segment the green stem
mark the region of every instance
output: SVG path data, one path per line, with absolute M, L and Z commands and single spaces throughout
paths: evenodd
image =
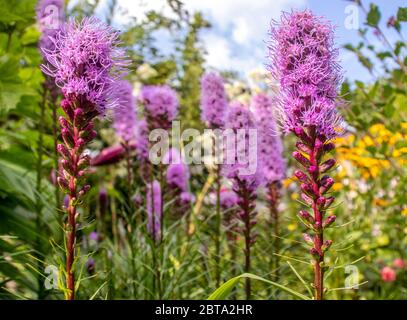
M 216 274 L 216 287 L 219 287 L 220 283 L 220 271 L 221 239 L 220 240 L 221 234 L 221 221 L 220 198 L 221 187 L 220 176 L 220 167 L 218 164 L 217 168 L 216 177 L 216 226 L 215 243 L 216 247 L 215 256 L 215 264 L 216 264 L 215 268 Z
M 42 103 L 41 102 L 40 109 L 41 107 L 38 127 L 38 131 L 39 135 L 37 147 L 37 162 L 36 169 L 37 173 L 36 180 L 36 188 L 37 192 L 36 197 L 36 226 L 37 230 L 36 241 L 36 255 L 38 275 L 37 277 L 38 289 L 38 299 L 43 299 L 45 295 L 44 283 L 42 275 L 42 270 L 43 266 L 41 261 L 43 252 L 42 251 L 42 242 L 40 234 L 41 230 L 43 230 L 43 216 L 42 211 L 43 207 L 42 202 L 40 196 L 42 188 L 43 160 L 43 137 L 44 131 L 45 111 L 48 92 L 46 88 L 44 87 Z

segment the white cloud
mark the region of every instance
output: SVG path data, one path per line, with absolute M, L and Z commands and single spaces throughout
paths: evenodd
M 232 69 L 240 72 L 246 74 L 251 70 L 255 68 L 263 68 L 265 63 L 267 34 L 271 20 L 278 18 L 283 10 L 288 11 L 292 8 L 302 8 L 306 5 L 306 0 L 199 0 L 185 0 L 184 3 L 187 9 L 194 11 L 201 11 L 211 22 L 213 27 L 203 38 L 208 52 L 207 61 L 208 65 L 212 66 L 219 69 Z
M 208 66 L 220 69 L 236 70 L 242 73 L 247 73 L 254 68 L 263 67 L 265 62 L 267 33 L 269 28 L 270 21 L 279 17 L 282 11 L 288 11 L 292 8 L 303 8 L 308 0 L 184 0 L 185 7 L 190 11 L 201 11 L 212 24 L 212 28 L 203 32 L 202 37 L 208 54 L 206 58 Z M 142 20 L 148 10 L 160 10 L 165 14 L 170 16 L 173 14 L 166 1 L 162 0 L 118 0 L 119 6 L 126 9 L 127 13 L 117 12 L 115 19 L 116 23 L 125 23 L 125 16 L 135 17 Z M 102 0 L 103 7 L 107 0 Z

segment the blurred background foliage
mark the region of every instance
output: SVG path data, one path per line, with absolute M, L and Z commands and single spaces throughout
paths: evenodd
M 372 76 L 370 83 L 344 81 L 341 91 L 344 104 L 342 111 L 348 129 L 338 140 L 337 156 L 339 160 L 334 190 L 340 204 L 335 210 L 339 221 L 329 236 L 335 240 L 334 249 L 327 260 L 330 267 L 327 273 L 328 299 L 407 299 L 407 246 L 406 163 L 407 147 L 406 44 L 402 33 L 407 17 L 406 8 L 401 8 L 391 17 L 382 17 L 378 6 L 373 4 L 366 9 L 360 1 L 355 1 L 365 13 L 365 23 L 359 31 L 360 43 L 346 44 L 342 50 L 350 50 Z M 53 134 L 51 109 L 42 98 L 44 78 L 39 68 L 41 57 L 37 47 L 39 33 L 35 20 L 36 0 L 0 0 L 0 299 L 62 298 L 61 291 L 44 289 L 44 266 L 55 265 L 58 269 L 63 263 L 62 232 L 63 213 L 56 209 L 54 186 L 52 182 L 53 156 Z M 158 298 L 153 288 L 150 251 L 141 229 L 133 230 L 126 223 L 125 170 L 121 163 L 96 169 L 92 177 L 94 187 L 80 216 L 80 282 L 79 299 Z M 177 89 L 181 102 L 181 127 L 203 128 L 199 113 L 200 78 L 205 70 L 205 50 L 200 39 L 201 33 L 211 26 L 202 14 L 186 12 L 180 0 L 166 0 L 177 18 L 165 16 L 160 11 L 149 11 L 144 20 L 132 19 L 122 27 L 122 42 L 132 62 L 129 78 L 134 84 L 136 94 L 142 85 L 168 83 Z M 216 289 L 213 274 L 213 251 L 211 230 L 214 224 L 208 189 L 212 181 L 207 167 L 192 167 L 191 189 L 196 196 L 189 233 L 185 235 L 185 221 L 167 214 L 166 246 L 163 250 L 160 263 L 164 288 L 161 298 L 205 298 Z M 289 162 L 288 178 L 284 182 L 284 197 L 280 206 L 282 219 L 281 256 L 275 257 L 270 249 L 274 240 L 266 208 L 261 197 L 259 203 L 258 242 L 254 248 L 253 274 L 276 281 L 273 259 L 280 259 L 278 282 L 306 295 L 309 288 L 311 268 L 302 240 L 302 226 L 295 215 L 299 207 L 297 187 L 292 178 L 292 166 Z M 249 79 L 244 79 L 232 70 L 220 70 L 227 80 L 226 86 L 230 99 L 248 102 L 252 94 L 263 91 L 272 92 L 275 88 L 264 71 L 254 70 Z M 221 261 L 222 279 L 227 280 L 242 272 L 242 253 L 232 258 L 224 240 L 223 247 L 224 255 Z M 94 155 L 104 147 L 117 144 L 109 121 L 100 121 L 98 140 L 90 146 Z M 176 44 L 176 53 L 167 56 L 157 47 L 155 36 L 157 30 L 167 30 Z M 92 15 L 99 1 L 79 0 L 69 9 L 68 16 L 79 17 Z M 260 282 L 254 282 L 254 298 L 292 298 L 285 293 Z M 392 44 L 379 26 L 380 19 L 389 19 L 388 28 L 394 28 L 400 37 Z M 374 33 L 385 45 L 387 51 L 379 51 L 367 40 L 366 33 Z M 111 23 L 115 10 L 122 10 L 115 0 L 111 0 L 104 20 Z M 101 208 L 100 193 L 105 188 L 109 199 L 107 208 Z M 385 266 L 394 271 L 397 279 L 390 280 L 382 274 Z M 287 159 L 292 150 L 292 136 L 285 138 Z M 230 297 L 241 298 L 242 294 L 239 286 Z M 362 282 L 360 289 L 342 289 Z M 88 237 L 96 230 L 99 238 Z M 238 238 L 238 251 L 242 247 Z

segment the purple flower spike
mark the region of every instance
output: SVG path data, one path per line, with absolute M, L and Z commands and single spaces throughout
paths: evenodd
M 123 80 L 124 81 L 118 81 L 114 94 L 116 96 L 116 100 L 117 106 L 114 110 L 114 127 L 118 136 L 126 143 L 128 143 L 135 140 L 136 130 L 136 115 L 135 100 L 132 92 L 133 90 L 131 83 Z
M 143 104 L 145 108 L 148 123 L 151 129 L 160 128 L 167 129 L 171 126 L 171 122 L 177 117 L 178 113 L 179 102 L 177 96 L 176 92 L 168 86 L 164 85 L 162 86 L 147 86 L 143 87 L 140 95 L 139 99 Z
M 273 115 L 273 100 L 268 96 L 264 94 L 258 94 L 253 97 L 252 101 L 252 105 L 258 126 L 258 143 L 259 153 L 262 160 L 263 167 L 263 172 L 267 184 L 269 185 L 276 181 L 281 181 L 285 176 L 286 164 L 282 155 L 283 151 L 283 145 L 278 133 L 276 124 Z
M 225 90 L 224 86 L 224 82 L 222 77 L 214 73 L 210 73 L 203 75 L 201 81 L 201 119 L 205 122 L 212 128 L 221 128 L 224 123 L 224 117 L 228 104 Z
M 324 135 L 328 138 L 335 137 L 342 124 L 342 119 L 337 111 L 337 91 L 341 81 L 341 69 L 337 62 L 338 51 L 334 46 L 333 37 L 333 28 L 331 24 L 313 15 L 309 10 L 304 11 L 295 11 L 290 14 L 283 14 L 280 22 L 273 25 L 270 32 L 273 40 L 269 48 L 272 61 L 269 68 L 275 79 L 280 80 L 280 96 L 278 100 L 284 122 L 285 131 L 294 131 L 296 127 L 315 127 L 318 134 Z
M 258 147 L 258 134 L 257 124 L 254 116 L 248 108 L 239 103 L 234 103 L 229 107 L 225 118 L 226 140 L 226 162 L 222 169 L 224 175 L 233 181 L 233 191 L 237 194 L 238 199 L 237 203 L 239 207 L 237 216 L 241 221 L 244 226 L 240 229 L 245 239 L 245 247 L 244 251 L 245 257 L 245 272 L 250 272 L 251 258 L 251 248 L 254 244 L 256 240 L 256 235 L 252 232 L 256 222 L 255 200 L 257 196 L 257 188 L 263 183 L 264 179 L 262 163 Z M 245 288 L 246 294 L 246 298 L 250 300 L 251 292 L 251 288 L 250 279 L 247 278 Z M 232 139 L 232 143 L 228 142 L 234 137 L 229 137 L 230 132 L 233 132 L 236 139 Z
M 270 50 L 272 61 L 270 68 L 274 76 L 280 83 L 280 91 L 278 99 L 284 122 L 285 130 L 293 132 L 299 140 L 296 144 L 297 150 L 293 152 L 293 156 L 303 167 L 303 171 L 296 170 L 295 175 L 301 182 L 301 197 L 305 204 L 309 206 L 313 213 L 312 215 L 305 211 L 300 211 L 300 216 L 307 222 L 307 226 L 314 234 L 311 240 L 313 246 L 310 251 L 314 261 L 314 299 L 322 300 L 325 292 L 324 283 L 324 255 L 332 244 L 332 240 L 325 240 L 324 229 L 329 227 L 335 220 L 336 216 L 332 215 L 325 220 L 326 212 L 335 198 L 323 196 L 335 182 L 328 175 L 320 176 L 333 168 L 336 163 L 334 159 L 323 159 L 334 146 L 329 140 L 336 137 L 343 121 L 337 111 L 337 92 L 341 79 L 341 69 L 337 62 L 338 51 L 334 46 L 334 36 L 331 24 L 314 15 L 309 10 L 283 14 L 279 24 L 274 24 L 271 30 L 273 40 Z
M 106 109 L 115 104 L 112 92 L 121 76 L 127 63 L 123 58 L 123 52 L 116 47 L 118 43 L 118 33 L 95 18 L 86 18 L 79 22 L 71 21 L 63 26 L 53 37 L 54 48 L 42 48 L 47 63 L 41 67 L 44 73 L 55 80 L 55 84 L 61 87 L 64 98 L 61 102 L 61 107 L 65 114 L 64 118 L 60 116 L 61 133 L 64 144 L 58 144 L 57 149 L 61 157 L 61 167 L 58 182 L 61 188 L 69 196 L 69 204 L 66 208 L 67 220 L 65 224 L 66 240 L 66 299 L 75 300 L 75 277 L 73 267 L 75 259 L 77 205 L 84 196 L 90 189 L 90 185 L 86 183 L 85 175 L 91 162 L 89 156 L 84 153 L 85 146 L 97 135 L 93 123 L 94 118 L 105 113 Z M 121 153 L 116 151 L 115 157 Z
M 147 196 L 146 203 L 148 220 L 147 225 L 147 232 L 155 242 L 161 241 L 161 232 L 162 210 L 162 198 L 160 185 L 158 181 L 155 180 L 147 185 Z
M 228 178 L 235 182 L 236 185 L 243 182 L 248 189 L 253 193 L 264 181 L 264 177 L 261 159 L 259 155 L 258 140 L 259 140 L 257 126 L 255 119 L 251 111 L 241 103 L 235 101 L 228 109 L 225 119 L 225 129 L 231 130 L 235 135 L 235 143 L 227 143 L 226 148 L 226 160 L 222 170 L 223 174 Z

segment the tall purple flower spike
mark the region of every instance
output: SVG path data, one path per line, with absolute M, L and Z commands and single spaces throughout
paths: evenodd
M 265 94 L 257 94 L 252 99 L 251 106 L 258 124 L 258 142 L 259 154 L 261 158 L 263 166 L 262 167 L 266 183 L 268 185 L 276 181 L 280 181 L 285 178 L 286 163 L 283 157 L 283 146 L 273 114 L 273 99 Z
M 117 134 L 124 142 L 128 144 L 130 142 L 135 140 L 136 132 L 136 126 L 137 122 L 136 111 L 135 99 L 133 95 L 133 89 L 131 83 L 127 81 L 123 80 L 124 81 L 118 81 L 114 94 L 116 98 L 117 107 L 114 110 L 114 128 Z
M 42 48 L 47 62 L 41 69 L 49 76 L 55 78 L 55 83 L 61 87 L 64 98 L 60 103 L 65 115 L 59 119 L 63 144 L 58 144 L 57 148 L 61 158 L 61 171 L 57 180 L 61 189 L 69 196 L 69 204 L 67 208 L 66 239 L 66 273 L 67 299 L 73 300 L 75 296 L 75 282 L 73 270 L 73 264 L 75 260 L 76 224 L 77 205 L 81 199 L 90 189 L 90 185 L 84 183 L 90 162 L 90 157 L 84 153 L 85 146 L 96 136 L 93 123 L 94 118 L 105 113 L 106 108 L 114 105 L 112 98 L 112 90 L 115 86 L 115 82 L 123 75 L 124 68 L 127 64 L 123 57 L 123 52 L 117 48 L 118 42 L 118 33 L 95 18 L 86 18 L 79 22 L 71 21 L 63 26 L 53 39 L 54 49 Z
M 270 54 L 272 58 L 270 69 L 281 85 L 279 97 L 285 129 L 293 133 L 298 137 L 297 150 L 293 152 L 293 156 L 304 169 L 295 171 L 295 175 L 301 183 L 301 197 L 303 202 L 311 208 L 313 215 L 304 210 L 299 211 L 299 217 L 314 235 L 305 234 L 305 240 L 312 245 L 310 252 L 314 261 L 314 298 L 322 301 L 324 292 L 324 255 L 331 245 L 333 240 L 324 240 L 324 230 L 330 226 L 336 219 L 335 215 L 327 213 L 335 198 L 327 193 L 335 182 L 326 173 L 335 166 L 335 159 L 323 159 L 325 155 L 334 148 L 334 144 L 329 140 L 336 136 L 341 126 L 342 120 L 337 111 L 337 92 L 341 77 L 341 69 L 337 62 L 337 50 L 334 46 L 334 37 L 333 28 L 329 22 L 315 16 L 310 11 L 306 10 L 283 15 L 280 22 L 273 25 L 271 29 L 272 43 L 270 47 Z
M 179 101 L 176 92 L 168 86 L 163 85 L 161 86 L 146 86 L 142 88 L 141 93 L 139 98 L 140 102 L 144 105 L 146 117 L 150 130 L 158 128 L 167 129 L 171 126 L 171 122 L 178 116 Z
M 147 213 L 147 231 L 151 238 L 156 242 L 161 242 L 161 233 L 162 209 L 162 198 L 160 185 L 158 181 L 154 180 L 153 182 L 147 184 L 147 197 L 146 201 Z
M 263 169 L 258 146 L 258 130 L 256 121 L 252 112 L 245 106 L 238 102 L 234 102 L 229 106 L 225 119 L 225 129 L 231 130 L 235 135 L 236 139 L 236 143 L 226 143 L 225 152 L 225 164 L 223 165 L 222 172 L 225 176 L 238 184 L 242 182 L 251 192 L 255 192 L 258 187 L 264 182 Z
M 245 272 L 250 272 L 251 266 L 251 248 L 256 240 L 256 235 L 252 232 L 256 222 L 255 202 L 257 195 L 257 189 L 264 181 L 262 173 L 262 166 L 261 159 L 258 153 L 257 140 L 251 141 L 252 135 L 257 132 L 257 126 L 254 116 L 248 108 L 239 103 L 232 103 L 228 110 L 225 120 L 225 128 L 233 131 L 236 136 L 236 143 L 231 144 L 227 143 L 226 150 L 226 163 L 223 167 L 223 174 L 228 178 L 232 180 L 233 186 L 233 191 L 238 195 L 238 205 L 240 209 L 238 215 L 243 224 L 242 232 L 245 239 Z M 246 279 L 245 289 L 246 293 L 246 298 L 250 300 L 251 292 L 251 286 L 250 279 Z M 233 154 L 235 157 L 235 163 L 229 163 Z
M 222 77 L 214 73 L 207 73 L 202 76 L 201 81 L 201 119 L 208 124 L 210 128 L 221 128 L 224 124 L 224 119 L 227 108 L 228 103 L 226 94 L 224 86 L 224 82 Z

